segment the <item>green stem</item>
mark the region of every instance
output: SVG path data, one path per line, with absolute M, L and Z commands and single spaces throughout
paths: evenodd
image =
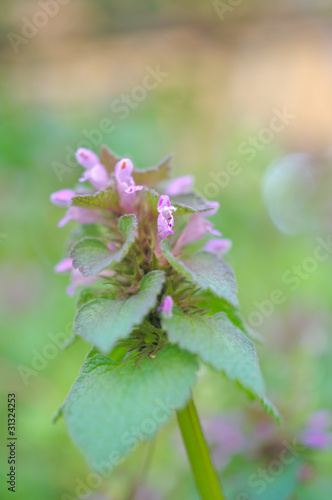
M 217 475 L 212 463 L 209 452 L 200 424 L 193 400 L 191 399 L 185 408 L 177 412 L 178 421 L 182 436 L 195 480 L 202 499 L 203 500 L 225 500 L 221 490 Z

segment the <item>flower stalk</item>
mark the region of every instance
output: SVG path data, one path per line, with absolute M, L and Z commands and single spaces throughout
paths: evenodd
M 186 450 L 193 474 L 195 478 L 196 484 L 202 499 L 203 500 L 225 500 L 219 482 L 217 474 L 212 463 L 208 448 L 192 398 L 182 410 L 177 411 L 177 417 L 180 429 Z

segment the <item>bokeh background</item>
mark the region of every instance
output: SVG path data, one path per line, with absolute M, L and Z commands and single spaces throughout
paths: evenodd
M 164 428 L 152 444 L 143 445 L 102 484 L 94 484 L 84 459 L 68 437 L 63 420 L 54 425 L 50 420 L 76 377 L 89 347 L 81 341 L 63 351 L 58 345 L 70 335 L 76 300 L 66 296 L 67 277 L 54 274 L 53 267 L 63 256 L 63 246 L 71 227 L 56 229 L 62 210 L 49 204 L 49 193 L 75 184 L 81 169 L 73 164 L 72 151 L 87 141 L 96 152 L 103 142 L 120 155 L 130 156 L 138 167 L 152 166 L 170 152 L 174 153 L 174 175 L 195 174 L 199 191 L 222 204 L 214 222 L 234 244 L 228 258 L 236 271 L 243 314 L 264 339 L 258 350 L 269 394 L 284 417 L 280 427 L 222 377 L 203 367 L 194 396 L 229 500 L 303 500 L 329 498 L 332 487 L 332 455 L 329 422 L 332 401 L 331 380 L 331 281 L 332 175 L 332 6 L 328 0 L 174 1 L 57 0 L 46 2 L 2 0 L 0 27 L 0 158 L 1 170 L 0 201 L 1 360 L 0 369 L 1 410 L 0 479 L 1 498 L 11 498 L 4 485 L 7 472 L 7 450 L 5 446 L 7 392 L 17 393 L 18 470 L 16 499 L 66 499 L 123 500 L 198 499 L 174 420 Z M 154 71 L 158 75 L 153 89 L 146 89 L 146 75 Z M 287 462 L 282 460 L 285 448 L 289 452 Z

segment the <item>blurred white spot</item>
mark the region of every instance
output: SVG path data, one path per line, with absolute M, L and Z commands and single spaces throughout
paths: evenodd
M 302 153 L 296 153 L 287 156 L 282 159 L 271 164 L 267 170 L 263 180 L 263 197 L 267 207 L 270 217 L 279 230 L 287 234 L 297 234 L 312 229 L 312 225 L 314 221 L 311 208 L 313 195 L 316 189 L 315 173 L 312 161 L 309 155 Z

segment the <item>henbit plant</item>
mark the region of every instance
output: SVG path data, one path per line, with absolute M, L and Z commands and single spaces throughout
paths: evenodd
M 198 489 L 203 500 L 224 499 L 207 447 L 191 395 L 200 360 L 239 384 L 251 397 L 260 401 L 269 412 L 276 415 L 274 407 L 267 399 L 253 341 L 255 335 L 246 325 L 238 310 L 234 273 L 222 257 L 231 245 L 206 219 L 218 210 L 218 203 L 207 201 L 193 191 L 193 176 L 183 176 L 170 181 L 170 156 L 155 168 L 135 170 L 130 159 L 119 159 L 103 145 L 99 156 L 85 148 L 77 150 L 77 160 L 85 169 L 81 182 L 90 181 L 75 191 L 61 190 L 51 195 L 51 201 L 57 205 L 69 207 L 59 227 L 71 220 L 81 224 L 70 237 L 70 253 L 56 267 L 56 272 L 71 272 L 71 283 L 66 291 L 73 296 L 76 286 L 85 286 L 79 296 L 74 328 L 76 336 L 83 338 L 93 346 L 76 381 L 59 412 L 65 419 L 74 442 L 81 448 L 91 465 L 98 471 L 111 470 L 143 440 L 151 438 L 175 411 Z

